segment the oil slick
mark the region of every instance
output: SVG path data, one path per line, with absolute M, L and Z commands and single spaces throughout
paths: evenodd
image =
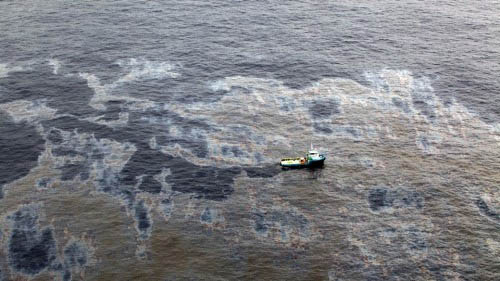
M 11 277 L 18 276 L 22 276 L 28 278 L 36 277 L 41 275 L 67 281 L 72 280 L 73 274 L 78 274 L 83 277 L 87 267 L 95 264 L 94 254 L 93 256 L 94 249 L 84 240 L 72 238 L 66 243 L 62 252 L 58 250 L 60 243 L 56 240 L 54 227 L 50 225 L 46 226 L 42 226 L 41 222 L 46 220 L 42 205 L 32 203 L 32 204 L 19 205 L 18 209 L 7 215 L 4 219 L 6 223 L 2 229 L 8 236 L 7 244 L 5 248 L 9 252 L 7 254 Z
M 49 276 L 65 280 L 76 279 L 89 273 L 89 268 L 110 267 L 109 249 L 119 249 L 123 254 L 123 268 L 139 271 L 152 268 L 161 276 L 200 277 L 199 272 L 175 273 L 182 261 L 194 259 L 201 264 L 219 260 L 233 272 L 266 268 L 275 276 L 306 278 L 312 264 L 330 280 L 372 279 L 383 280 L 393 276 L 441 280 L 482 276 L 467 253 L 488 263 L 496 259 L 482 253 L 498 253 L 497 236 L 471 235 L 457 241 L 458 234 L 473 230 L 477 221 L 486 229 L 498 227 L 498 167 L 500 128 L 498 124 L 488 124 L 456 102 L 443 102 L 435 95 L 430 79 L 415 76 L 407 71 L 384 70 L 366 74 L 368 85 L 341 78 L 322 79 L 304 88 L 291 88 L 278 80 L 239 76 L 225 77 L 206 87 L 218 97 L 205 101 L 187 102 L 174 99 L 165 102 L 120 92 L 124 88 L 159 80 L 182 78 L 182 69 L 169 63 L 127 58 L 116 63 L 120 69 L 114 79 L 102 80 L 95 74 L 63 75 L 65 69 L 53 60 L 51 69 L 8 71 L 12 66 L 1 66 L 2 81 L 9 81 L 9 96 L 0 93 L 0 116 L 2 135 L 16 134 L 1 145 L 9 152 L 18 151 L 19 167 L 7 161 L 0 183 L 5 191 L 0 208 L 3 221 L 1 241 L 8 260 L 0 262 L 1 275 L 6 279 L 21 276 L 28 279 Z M 330 153 L 324 170 L 281 173 L 276 164 L 279 158 L 305 150 L 312 140 L 321 151 Z M 50 206 L 69 206 L 83 209 L 73 218 L 78 227 L 64 235 L 62 217 Z M 68 83 L 76 86 L 66 92 L 47 85 L 43 93 L 22 92 L 21 88 L 33 86 L 29 79 L 38 75 L 66 89 Z M 102 226 L 98 213 L 111 228 L 89 234 L 89 240 L 78 230 Z M 168 269 L 162 262 L 173 263 L 171 253 L 178 255 L 179 264 Z M 77 95 L 78 108 L 63 103 L 73 95 Z M 31 264 L 26 261 L 35 250 L 43 254 Z

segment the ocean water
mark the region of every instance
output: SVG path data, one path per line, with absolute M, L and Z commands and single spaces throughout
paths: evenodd
M 311 1 L 47 1 L 0 1 L 0 280 L 500 280 L 500 3 L 496 1 Z M 303 155 L 312 144 L 327 156 L 324 169 L 282 171 L 277 164 L 281 157 Z

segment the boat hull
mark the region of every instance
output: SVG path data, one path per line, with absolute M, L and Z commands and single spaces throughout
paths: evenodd
M 308 167 L 323 167 L 324 165 L 325 158 L 318 160 L 313 160 L 309 161 Z

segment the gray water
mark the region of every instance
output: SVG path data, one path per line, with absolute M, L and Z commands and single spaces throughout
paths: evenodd
M 500 108 L 500 3 L 493 1 L 260 1 L 47 1 L 0 1 L 0 280 L 19 280 L 500 280 Z M 324 169 L 282 171 L 277 164 L 281 157 L 303 155 L 311 144 L 328 156 Z

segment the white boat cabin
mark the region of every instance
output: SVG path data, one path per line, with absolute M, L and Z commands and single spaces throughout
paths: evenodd
M 315 150 L 310 150 L 308 153 L 308 157 L 309 157 L 314 160 L 315 159 L 319 159 L 320 157 L 319 152 Z

